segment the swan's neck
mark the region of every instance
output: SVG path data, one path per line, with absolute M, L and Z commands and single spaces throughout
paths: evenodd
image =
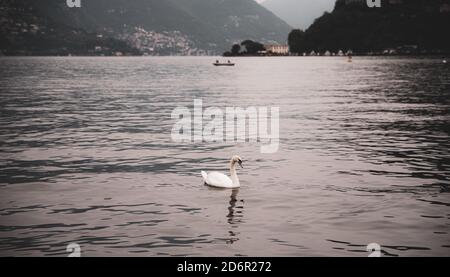
M 231 160 L 230 167 L 230 176 L 234 186 L 240 186 L 239 178 L 238 178 L 236 170 L 236 162 L 232 161 Z

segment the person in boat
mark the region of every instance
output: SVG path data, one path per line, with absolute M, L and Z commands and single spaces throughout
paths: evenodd
M 219 64 L 219 60 L 216 60 L 216 64 Z
M 230 62 L 232 61 L 228 60 L 228 64 L 232 63 Z

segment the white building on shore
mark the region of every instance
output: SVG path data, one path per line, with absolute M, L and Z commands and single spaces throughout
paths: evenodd
M 287 45 L 275 45 L 271 44 L 273 45 L 265 45 L 265 48 L 268 54 L 269 53 L 280 55 L 288 55 L 289 53 L 289 46 Z

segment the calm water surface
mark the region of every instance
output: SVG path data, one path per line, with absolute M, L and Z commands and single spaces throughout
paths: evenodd
M 80 244 L 83 256 L 159 255 L 230 256 L 367 256 L 366 245 L 373 242 L 382 245 L 383 255 L 414 256 L 450 256 L 450 69 L 438 59 L 356 58 L 352 64 L 341 58 L 255 58 L 235 59 L 236 67 L 218 68 L 210 65 L 216 58 L 0 58 L 0 256 L 66 256 L 66 246 L 73 242 Z M 280 107 L 280 150 L 274 154 L 261 154 L 258 143 L 210 143 L 184 144 L 171 141 L 172 110 L 178 106 L 192 107 L 194 99 L 202 99 L 205 107 L 212 106 L 275 106 Z M 234 154 L 242 156 L 245 168 L 239 171 L 242 188 L 236 191 L 212 189 L 202 185 L 200 170 L 218 170 L 226 172 L 229 158 Z

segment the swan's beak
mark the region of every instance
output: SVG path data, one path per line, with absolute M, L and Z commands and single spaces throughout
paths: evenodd
M 243 168 L 242 161 L 240 160 L 239 159 L 238 164 L 239 164 L 241 168 Z

